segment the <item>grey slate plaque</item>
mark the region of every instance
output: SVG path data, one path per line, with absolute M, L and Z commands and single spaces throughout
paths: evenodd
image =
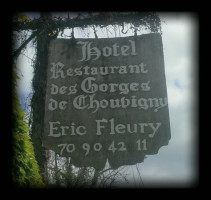
M 171 137 L 170 130 L 166 83 L 164 67 L 164 60 L 161 34 L 153 33 L 134 37 L 115 38 L 103 39 L 76 39 L 74 44 L 72 40 L 66 39 L 56 39 L 51 42 L 49 48 L 49 54 L 47 72 L 47 83 L 46 94 L 43 145 L 49 149 L 51 149 L 63 156 L 71 157 L 72 162 L 76 167 L 91 166 L 99 169 L 103 169 L 108 158 L 108 160 L 112 168 L 117 168 L 123 165 L 130 165 L 143 162 L 145 155 L 157 154 L 160 147 L 167 145 Z

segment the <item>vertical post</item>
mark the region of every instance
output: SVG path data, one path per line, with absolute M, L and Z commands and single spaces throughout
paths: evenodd
M 45 180 L 45 184 L 48 185 L 49 183 L 49 178 L 48 167 L 48 163 L 50 156 L 50 152 L 46 150 L 45 149 L 46 162 L 44 164 L 44 172 L 45 170 L 44 175 L 44 179 L 42 180 Z
M 97 182 L 99 175 L 100 170 L 96 168 L 95 167 L 95 172 L 93 177 L 91 187 L 96 187 L 97 186 Z
M 60 186 L 59 175 L 59 171 L 57 161 L 57 154 L 56 152 L 54 157 L 55 161 L 55 173 L 56 185 L 57 187 Z
M 66 177 L 65 175 L 66 183 L 66 187 L 69 188 L 75 187 L 73 185 L 73 170 L 71 162 L 71 158 L 70 157 L 66 157 L 67 162 L 65 163 L 67 164 L 66 167 Z
M 42 137 L 44 122 L 45 99 L 45 94 L 47 74 L 48 51 L 48 48 L 49 40 L 47 36 L 47 33 L 44 31 L 46 27 L 45 28 L 46 24 L 44 23 L 50 15 L 49 13 L 42 13 L 41 12 L 40 17 L 43 21 L 43 25 L 39 30 L 42 34 L 37 35 L 37 53 L 36 62 L 34 68 L 34 76 L 32 81 L 32 85 L 34 92 L 31 102 L 32 114 L 33 114 L 31 134 L 32 142 L 34 147 L 35 155 L 37 161 L 39 166 L 39 171 L 41 176 L 43 180 L 47 185 L 48 182 L 46 173 L 47 159 L 46 155 L 46 151 L 42 145 Z

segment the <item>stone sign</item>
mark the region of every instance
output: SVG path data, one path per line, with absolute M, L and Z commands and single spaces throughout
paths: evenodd
M 169 116 L 165 75 L 164 68 L 164 59 L 161 35 L 156 33 L 132 37 L 101 39 L 76 39 L 74 42 L 70 39 L 56 39 L 51 42 L 49 48 L 49 54 L 47 70 L 47 82 L 45 102 L 45 112 L 43 142 L 43 146 L 60 154 L 60 156 L 71 157 L 72 164 L 78 167 L 84 167 L 89 166 L 99 169 L 103 169 L 107 160 L 111 167 L 115 169 L 124 165 L 130 165 L 143 162 L 145 155 L 157 154 L 160 147 L 167 145 L 171 137 L 170 130 Z

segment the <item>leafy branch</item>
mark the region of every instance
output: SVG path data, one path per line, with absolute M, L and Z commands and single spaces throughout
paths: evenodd
M 153 12 L 128 12 L 124 13 L 118 12 L 102 12 L 98 14 L 96 14 L 90 13 L 82 16 L 80 12 L 76 17 L 72 18 L 68 17 L 64 18 L 58 17 L 49 17 L 44 20 L 42 18 L 36 19 L 29 21 L 15 21 L 11 24 L 13 24 L 13 30 L 15 31 L 26 30 L 37 30 L 44 25 L 42 24 L 46 22 L 47 22 L 48 26 L 53 30 L 59 29 L 61 30 L 67 28 L 77 28 L 75 27 L 85 28 L 89 26 L 94 26 L 92 25 L 99 26 L 102 28 L 111 25 L 120 25 L 120 26 L 124 23 L 129 23 L 134 25 L 135 26 L 144 26 L 154 32 L 158 32 L 161 28 L 160 21 L 160 19 L 157 13 Z

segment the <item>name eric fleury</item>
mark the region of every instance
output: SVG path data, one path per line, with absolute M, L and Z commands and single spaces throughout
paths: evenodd
M 156 123 L 141 123 L 130 125 L 132 124 L 115 124 L 115 122 L 114 118 L 113 118 L 109 120 L 102 118 L 104 119 L 99 120 L 95 120 L 96 122 L 96 135 L 102 135 L 102 130 L 106 128 L 106 126 L 109 126 L 111 135 L 115 134 L 134 133 L 144 133 L 146 129 L 151 130 L 151 132 L 148 136 L 151 138 L 154 137 L 154 136 L 161 125 L 161 123 L 160 122 Z M 72 136 L 77 135 L 84 135 L 88 132 L 87 131 L 85 126 L 76 126 L 76 124 L 72 122 L 70 126 L 62 126 L 60 122 L 56 121 L 57 122 L 49 122 L 50 130 L 50 132 L 48 136 L 53 137 L 60 137 L 68 135 Z

